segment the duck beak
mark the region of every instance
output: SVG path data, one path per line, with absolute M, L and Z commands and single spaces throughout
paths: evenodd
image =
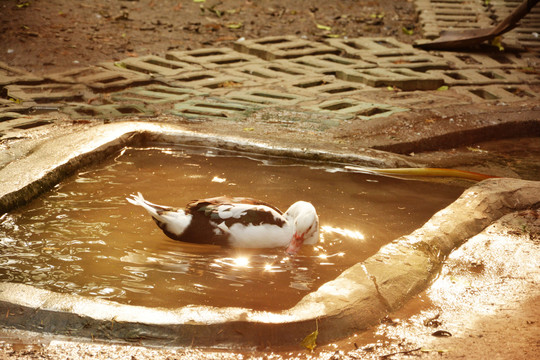
M 295 255 L 300 249 L 304 241 L 304 239 L 303 234 L 297 235 L 299 234 L 295 233 L 289 245 L 286 250 L 286 253 L 290 255 Z

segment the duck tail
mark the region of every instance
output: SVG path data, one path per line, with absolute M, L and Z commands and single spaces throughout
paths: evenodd
M 144 198 L 140 192 L 136 195 L 132 193 L 131 198 L 125 198 L 128 202 L 134 205 L 143 207 L 153 217 L 160 218 L 164 211 L 172 211 L 173 209 L 169 207 L 154 204 L 144 199 Z
M 159 227 L 164 231 L 166 235 L 174 239 L 178 239 L 189 225 L 191 220 L 192 215 L 186 215 L 184 211 L 165 206 L 154 204 L 144 199 L 144 198 L 140 192 L 136 195 L 132 194 L 131 197 L 125 199 L 131 204 L 143 207 L 152 217 Z

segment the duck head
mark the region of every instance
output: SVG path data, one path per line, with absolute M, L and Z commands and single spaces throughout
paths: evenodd
M 293 224 L 294 228 L 294 233 L 290 243 L 286 250 L 288 254 L 293 255 L 297 253 L 303 244 L 307 244 L 311 245 L 316 244 L 319 240 L 319 221 L 318 216 L 314 207 L 311 203 L 303 201 L 298 201 L 291 206 L 285 213 L 284 216 L 288 218 Z

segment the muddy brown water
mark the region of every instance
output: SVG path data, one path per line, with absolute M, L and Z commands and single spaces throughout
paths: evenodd
M 263 157 L 200 147 L 157 147 L 153 148 L 127 148 L 115 157 L 86 169 L 69 178 L 30 204 L 0 218 L 0 281 L 20 282 L 55 291 L 108 299 L 126 304 L 172 308 L 188 305 L 234 306 L 265 310 L 282 310 L 292 306 L 309 292 L 339 275 L 343 270 L 375 253 L 384 244 L 419 227 L 437 211 L 446 206 L 460 195 L 464 188 L 447 185 L 344 172 L 335 167 L 312 163 L 296 163 L 289 159 Z M 129 204 L 124 198 L 139 191 L 149 200 L 159 204 L 182 207 L 192 199 L 222 195 L 254 197 L 271 203 L 284 210 L 296 200 L 308 200 L 316 206 L 321 220 L 321 242 L 315 246 L 304 246 L 296 257 L 287 257 L 283 249 L 237 249 L 177 242 L 166 237 L 142 208 Z

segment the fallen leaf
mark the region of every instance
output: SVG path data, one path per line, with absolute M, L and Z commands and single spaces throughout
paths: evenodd
M 504 48 L 502 44 L 502 37 L 500 36 L 496 36 L 491 42 L 491 44 L 499 49 L 499 51 L 504 51 Z
M 437 337 L 451 337 L 452 335 L 451 333 L 445 330 L 438 330 L 433 333 L 430 335 Z
M 446 85 L 444 85 L 440 87 L 436 90 L 439 91 L 445 91 L 449 89 L 450 88 Z
M 316 330 L 308 335 L 302 340 L 301 345 L 310 350 L 313 351 L 317 345 L 316 342 L 319 333 L 318 330 L 318 319 L 316 319 Z
M 325 37 L 332 38 L 338 38 L 344 35 L 345 34 L 326 34 Z
M 332 28 L 329 26 L 322 25 L 320 24 L 316 24 L 317 28 L 320 29 L 330 31 Z
M 318 330 L 315 330 L 315 331 L 308 335 L 304 338 L 301 344 L 306 348 L 312 351 L 314 350 L 317 345 L 316 342 L 318 335 Z
M 247 128 L 243 128 L 243 131 L 248 132 L 256 130 L 252 127 L 245 127 Z
M 410 36 L 414 34 L 414 29 L 409 29 L 406 27 L 402 27 L 402 32 L 405 34 Z
M 205 2 L 205 0 L 193 0 L 194 3 L 201 3 Z
M 243 23 L 230 23 L 226 25 L 229 29 L 239 29 L 243 27 Z

